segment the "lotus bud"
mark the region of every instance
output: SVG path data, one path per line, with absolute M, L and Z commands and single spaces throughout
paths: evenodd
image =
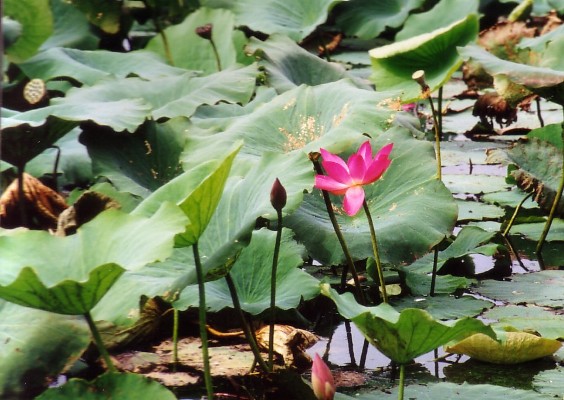
M 315 395 L 318 400 L 333 400 L 335 394 L 336 388 L 333 377 L 329 368 L 317 354 L 315 354 L 312 367 L 312 388 Z
M 285 189 L 278 179 L 277 177 L 271 189 L 270 200 L 272 205 L 277 211 L 281 211 L 285 207 L 287 199 L 287 194 Z
M 197 27 L 195 31 L 197 35 L 207 40 L 211 40 L 212 38 L 212 31 L 213 25 L 210 23 L 207 24 L 199 27 Z

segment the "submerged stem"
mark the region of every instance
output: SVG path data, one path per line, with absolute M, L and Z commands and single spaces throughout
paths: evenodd
M 227 273 L 225 277 L 230 293 L 234 307 L 238 313 L 240 318 L 242 327 L 247 341 L 249 344 L 254 355 L 255 360 L 260 366 L 264 372 L 269 372 L 269 368 L 262 358 L 260 354 L 256 340 L 241 308 L 237 293 L 236 288 L 230 273 Z
M 102 340 L 101 336 L 91 316 L 90 312 L 85 312 L 84 316 L 87 322 L 95 343 L 97 347 L 100 354 L 104 360 L 109 371 L 113 373 L 117 372 L 117 371 Z
M 268 362 L 269 371 L 273 371 L 273 356 L 274 334 L 274 328 L 276 316 L 276 287 L 277 267 L 281 242 L 282 226 L 282 208 L 277 208 L 277 231 L 272 264 L 271 281 L 270 316 Z
M 347 267 L 343 268 L 343 272 L 341 282 L 341 289 L 345 289 L 346 284 L 347 273 L 349 269 L 353 278 L 359 301 L 363 305 L 367 304 L 365 296 L 362 290 L 357 272 L 353 260 L 338 223 L 334 212 L 328 192 L 322 189 L 322 193 L 328 214 L 334 230 L 346 259 Z M 323 175 L 323 171 L 318 161 L 310 156 L 313 163 L 315 171 L 320 175 Z
M 201 262 L 199 253 L 197 241 L 193 246 L 193 250 L 195 266 L 197 276 L 199 295 L 199 330 L 202 347 L 202 351 L 204 371 L 204 380 L 208 399 L 213 400 L 213 388 L 211 376 L 208 347 L 206 312 L 205 285 Z
M 384 303 L 388 303 L 388 299 L 386 291 L 385 282 L 383 272 L 379 255 L 378 247 L 374 225 L 368 205 L 365 199 L 363 205 L 364 210 L 368 220 L 368 224 L 370 229 L 370 233 L 373 251 L 377 269 L 380 286 L 382 294 L 382 299 Z

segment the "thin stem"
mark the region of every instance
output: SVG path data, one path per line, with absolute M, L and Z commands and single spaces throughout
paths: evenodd
M 58 168 L 60 160 L 61 152 L 60 146 L 56 146 L 54 145 L 50 147 L 56 149 L 56 156 L 53 171 L 53 189 L 58 192 Z
M 510 230 L 513 225 L 516 218 L 521 208 L 525 201 L 531 197 L 534 193 L 532 192 L 528 194 L 519 202 L 519 203 L 514 211 L 514 212 L 502 234 L 503 236 L 507 236 Z
M 403 400 L 404 396 L 405 376 L 405 366 L 404 364 L 400 364 L 400 376 L 398 392 L 398 400 Z
M 269 368 L 262 358 L 256 342 L 255 338 L 242 310 L 238 297 L 235 285 L 231 276 L 229 272 L 225 277 L 230 293 L 234 307 L 238 313 L 240 318 L 242 327 L 247 341 L 249 344 L 256 360 L 264 372 L 269 372 Z
M 351 361 L 351 365 L 355 366 L 356 364 L 354 349 L 353 339 L 351 329 L 351 325 L 349 320 L 344 320 L 345 327 L 347 340 L 350 359 Z
M 272 371 L 274 366 L 273 361 L 274 329 L 276 315 L 276 289 L 277 267 L 281 242 L 282 228 L 282 213 L 281 208 L 277 208 L 277 231 L 274 250 L 273 258 L 272 262 L 271 283 L 270 316 L 269 338 L 268 359 L 268 366 L 270 371 Z
M 96 345 L 100 354 L 104 360 L 109 371 L 113 373 L 117 372 L 117 371 L 102 340 L 101 336 L 93 320 L 89 311 L 84 314 L 84 315 L 89 327 Z
M 27 200 L 26 202 L 24 187 L 25 183 L 24 182 L 24 172 L 25 164 L 24 164 L 17 167 L 18 191 L 18 195 L 19 201 L 18 201 L 20 216 L 20 222 L 21 226 L 27 226 L 27 221 L 28 221 L 27 217 L 26 206 Z
M 436 276 L 437 274 L 438 255 L 439 251 L 438 249 L 438 245 L 436 245 L 434 251 L 434 256 L 432 274 L 430 291 L 430 295 L 431 297 L 435 295 Z
M 205 285 L 202 267 L 198 247 L 197 241 L 193 246 L 193 252 L 198 283 L 199 297 L 199 328 L 202 347 L 202 351 L 204 370 L 204 378 L 207 395 L 208 400 L 213 400 L 213 388 L 211 376 L 208 347 L 206 312 Z
M 546 223 L 536 248 L 537 255 L 541 253 L 545 240 L 549 232 L 552 223 L 562 195 L 564 188 L 564 123 L 563 121 L 561 136 L 563 144 L 562 147 L 562 155 L 561 176 L 559 185 Z M 564 106 L 563 109 L 564 112 Z
M 366 358 L 367 358 L 367 354 L 369 347 L 369 343 L 367 339 L 364 339 L 361 355 L 359 363 L 359 367 L 361 370 L 365 368 Z
M 171 51 L 168 39 L 166 34 L 159 21 L 157 17 L 153 18 L 153 19 L 157 32 L 161 35 L 163 42 L 165 56 L 167 60 L 171 66 L 174 66 L 174 62 Z
M 377 269 L 380 286 L 382 294 L 382 298 L 384 303 L 388 303 L 388 299 L 386 291 L 385 282 L 383 272 L 379 255 L 378 247 L 374 225 L 368 205 L 365 199 L 363 205 L 364 210 L 367 217 L 370 230 L 372 246 Z
M 437 163 L 437 179 L 442 180 L 442 172 L 441 168 L 442 164 L 441 159 L 441 150 L 440 143 L 441 137 L 440 126 L 438 120 L 437 115 L 432 98 L 429 95 L 428 99 L 431 109 L 433 118 L 435 134 L 436 149 Z M 443 92 L 439 92 L 440 95 Z
M 173 343 L 173 372 L 176 372 L 178 361 L 179 363 L 178 354 L 178 341 L 179 319 L 179 312 L 175 307 L 173 310 L 173 339 L 172 337 Z
M 221 71 L 222 69 L 220 58 L 216 45 L 213 39 L 214 38 L 210 38 L 210 43 L 211 43 L 215 58 L 216 58 L 216 63 L 218 71 Z
M 542 118 L 540 101 L 540 97 L 537 96 L 536 101 L 537 115 L 540 125 L 540 127 L 544 127 L 545 126 L 543 118 Z
M 367 304 L 365 296 L 362 290 L 357 272 L 353 260 L 338 223 L 332 206 L 330 197 L 328 192 L 322 189 L 322 193 L 329 217 L 339 242 L 345 256 L 347 266 L 343 268 L 343 272 L 341 282 L 341 288 L 343 291 L 346 285 L 347 273 L 349 269 L 352 275 L 359 300 L 362 305 L 366 305 Z M 315 170 L 319 175 L 323 175 L 323 171 L 318 161 L 312 158 L 313 165 Z

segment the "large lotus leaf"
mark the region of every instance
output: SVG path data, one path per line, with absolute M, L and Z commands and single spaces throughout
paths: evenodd
M 466 383 L 460 385 L 449 382 L 441 382 L 436 384 L 424 385 L 416 384 L 405 386 L 404 397 L 408 399 L 429 400 L 443 399 L 464 400 L 486 399 L 491 400 L 505 400 L 509 398 L 513 400 L 547 400 L 547 396 L 528 390 L 524 390 L 493 385 L 485 384 L 473 385 Z M 382 397 L 393 399 L 397 398 L 397 388 L 394 388 L 391 393 Z M 357 400 L 363 400 L 361 397 Z
M 495 339 L 496 335 L 493 330 L 477 319 L 467 318 L 445 322 L 440 322 L 434 319 L 428 312 L 418 309 L 404 309 L 400 313 L 388 304 L 384 303 L 375 307 L 365 307 L 358 304 L 350 293 L 340 295 L 325 282 L 321 287 L 321 292 L 332 299 L 335 303 L 340 314 L 354 323 L 370 343 L 385 355 L 394 361 L 401 364 L 407 364 L 415 358 L 454 340 L 460 340 L 476 333 L 481 333 Z
M 533 384 L 534 389 L 539 392 L 545 395 L 550 395 L 554 398 L 557 398 L 560 394 L 564 393 L 564 368 L 560 367 L 552 370 L 546 370 L 539 373 L 534 377 Z
M 524 143 L 519 143 L 506 152 L 510 159 L 518 168 L 513 169 L 510 173 L 517 183 L 520 188 L 526 191 L 535 193 L 535 199 L 544 210 L 550 211 L 554 201 L 560 182 L 563 173 L 562 166 L 564 161 L 562 157 L 562 144 L 558 147 L 548 142 L 534 137 Z M 556 210 L 557 215 L 564 216 L 564 198 L 561 198 Z
M 91 382 L 75 378 L 70 380 L 62 386 L 51 388 L 36 398 L 36 400 L 72 400 L 76 399 L 89 400 L 135 399 L 140 400 L 176 400 L 176 396 L 169 390 L 157 382 L 139 374 L 123 373 L 105 373 Z
M 462 229 L 458 234 L 456 238 L 445 250 L 439 251 L 437 259 L 437 271 L 439 271 L 449 260 L 458 259 L 471 254 L 481 254 L 491 256 L 497 254 L 499 250 L 499 245 L 488 243 L 494 235 L 494 232 L 488 232 L 477 227 L 467 226 Z M 434 253 L 429 253 L 408 266 L 399 267 L 399 269 L 405 276 L 406 282 L 413 294 L 420 295 L 429 293 L 431 278 L 429 274 L 433 271 L 434 257 Z M 436 276 L 437 280 L 446 279 L 446 276 Z
M 72 4 L 85 14 L 89 21 L 93 24 L 97 26 L 105 32 L 111 34 L 116 34 L 119 32 L 121 21 L 123 4 L 117 1 L 108 2 L 104 0 L 73 0 Z
M 537 241 L 539 240 L 546 226 L 546 221 L 541 222 L 520 223 L 513 226 L 511 229 L 511 234 L 519 234 L 530 240 Z M 550 227 L 548 234 L 545 239 L 548 242 L 564 242 L 564 219 L 560 218 L 554 218 Z M 562 258 L 556 258 L 556 259 L 552 265 L 557 265 L 562 263 L 562 261 L 555 261 L 558 260 L 562 260 Z M 548 260 L 546 256 L 544 260 Z
M 436 179 L 436 164 L 432 145 L 428 142 L 416 140 L 406 129 L 396 127 L 379 136 L 371 143 L 376 150 L 387 143 L 393 142 L 394 146 L 391 154 L 392 164 L 379 181 L 372 185 L 365 186 L 366 197 L 374 222 L 382 261 L 395 264 L 411 262 L 426 253 L 452 231 L 456 220 L 457 208 L 451 194 L 441 181 Z M 304 243 L 313 258 L 325 264 L 334 265 L 345 263 L 344 256 L 328 217 L 325 204 L 319 191 L 315 191 L 305 196 L 303 206 L 286 220 L 286 224 L 294 230 L 298 239 Z M 353 218 L 338 210 L 336 217 L 354 259 L 365 259 L 373 256 L 368 222 L 364 212 L 360 212 Z M 333 197 L 333 202 L 337 208 L 341 207 L 341 198 Z
M 308 157 L 300 153 L 290 156 L 282 154 L 265 153 L 260 162 L 255 162 L 244 176 L 233 175 L 237 164 L 241 162 L 240 155 L 234 160 L 231 175 L 227 181 L 220 201 L 207 227 L 198 242 L 199 251 L 207 281 L 217 279 L 225 275 L 243 248 L 248 245 L 258 218 L 276 220 L 276 213 L 270 202 L 270 191 L 277 176 L 286 189 L 288 198 L 284 213 L 291 214 L 301 203 L 304 189 L 311 189 L 313 182 L 313 172 Z M 139 297 L 144 294 L 150 296 L 161 296 L 170 300 L 185 287 L 198 283 L 191 248 L 177 248 L 166 261 L 148 266 L 133 272 L 127 271 L 94 311 L 95 317 L 109 320 L 117 324 L 132 324 L 138 315 Z M 123 297 L 124 291 L 130 294 Z M 116 309 L 115 304 L 123 305 Z
M 424 2 L 424 0 L 383 0 L 379 1 L 363 0 L 352 0 L 339 5 L 336 20 L 337 24 L 341 27 L 346 34 L 350 36 L 356 36 L 362 39 L 370 39 L 376 37 L 382 33 L 387 27 L 396 28 L 400 27 L 406 20 L 411 11 L 420 7 Z
M 522 85 L 548 99 L 559 104 L 564 104 L 564 72 L 546 67 L 521 64 L 503 60 L 495 56 L 475 45 L 468 45 L 457 50 L 465 61 L 471 60 L 481 65 L 484 70 L 489 74 L 495 77 L 505 78 L 514 83 Z
M 455 47 L 465 45 L 476 38 L 479 26 L 476 14 L 469 14 L 468 16 L 445 27 L 404 40 L 370 50 L 373 72 L 370 79 L 376 84 L 377 90 L 402 90 L 402 101 L 411 102 L 421 97 L 421 87 L 412 78 L 412 74 L 418 70 L 425 70 L 426 82 L 432 92 L 446 83 L 450 77 L 460 66 L 462 61 L 457 52 Z
M 486 335 L 479 333 L 470 336 L 455 344 L 447 346 L 445 350 L 451 353 L 467 355 L 475 359 L 496 364 L 515 364 L 533 360 L 551 355 L 561 347 L 561 343 L 557 340 L 544 338 L 525 332 L 506 332 L 503 341 L 497 341 Z
M 56 376 L 69 364 L 78 359 L 90 342 L 90 333 L 84 318 L 65 316 L 23 307 L 0 300 L 0 358 L 0 397 L 4 399 L 28 398 L 43 388 L 45 384 L 44 376 Z
M 85 15 L 76 8 L 73 4 L 63 0 L 55 0 L 50 2 L 54 25 L 53 33 L 40 47 L 41 51 L 54 47 L 63 47 L 87 50 L 92 50 L 97 48 L 99 39 L 90 28 L 90 25 Z
M 491 308 L 494 304 L 489 301 L 475 298 L 471 296 L 463 296 L 457 298 L 451 295 L 438 295 L 440 296 L 414 297 L 405 296 L 398 299 L 393 298 L 390 303 L 399 311 L 406 308 L 415 308 L 422 309 L 430 313 L 436 319 L 444 320 L 475 316 L 479 315 L 486 309 Z
M 470 14 L 475 14 L 478 12 L 479 0 L 441 0 L 433 8 L 423 13 L 411 14 L 405 21 L 403 28 L 395 36 L 396 41 L 404 40 L 451 24 L 465 17 Z
M 53 30 L 53 17 L 50 9 L 48 0 L 7 0 L 3 2 L 3 16 L 15 21 L 21 24 L 22 28 L 21 34 L 15 43 L 4 50 L 10 60 L 16 62 L 20 62 L 34 55 L 42 44 L 51 34 Z
M 2 109 L 2 134 L 0 137 L 2 150 L 1 159 L 15 165 L 23 165 L 38 155 L 51 146 L 59 139 L 76 126 L 76 123 L 64 120 L 54 117 L 49 117 L 47 112 L 40 116 L 33 111 L 21 113 L 6 109 Z
M 297 42 L 301 41 L 314 31 L 317 26 L 322 24 L 326 21 L 329 12 L 334 5 L 343 0 L 312 0 L 308 1 L 294 0 L 239 0 L 235 2 L 228 2 L 213 0 L 205 0 L 201 2 L 204 6 L 229 8 L 235 13 L 237 25 L 244 25 L 252 30 L 269 34 L 282 33 Z
M 532 273 L 512 276 L 511 281 L 497 281 L 489 280 L 481 282 L 476 289 L 478 293 L 490 298 L 515 303 L 533 303 L 540 306 L 544 306 L 561 307 L 564 300 L 564 276 L 561 271 L 555 270 L 548 270 Z
M 279 92 L 283 92 L 304 84 L 311 86 L 333 82 L 350 76 L 341 65 L 330 63 L 308 52 L 286 36 L 280 35 L 272 35 L 265 42 L 252 37 L 246 49 L 264 60 L 260 64 L 265 67 L 268 84 L 273 87 Z
M 237 65 L 238 54 L 243 52 L 243 44 L 240 36 L 244 36 L 242 32 L 234 30 L 235 23 L 233 13 L 224 9 L 215 9 L 201 8 L 190 14 L 182 23 L 168 27 L 164 31 L 170 47 L 170 53 L 175 66 L 187 69 L 204 71 L 207 75 L 218 71 L 217 61 L 210 41 L 201 37 L 196 34 L 196 28 L 208 24 L 212 24 L 212 38 L 217 49 L 222 69 Z M 146 49 L 165 57 L 166 53 L 162 35 L 157 35 L 147 44 Z
M 185 133 L 177 129 L 168 122 L 160 124 L 154 121 L 147 121 L 133 133 L 118 133 L 101 131 L 100 127 L 85 124 L 79 140 L 87 147 L 88 153 L 92 160 L 93 173 L 98 176 L 103 176 L 110 180 L 118 190 L 129 192 L 141 197 L 146 197 L 167 182 L 182 173 L 179 158 L 186 142 Z
M 177 236 L 175 240 L 177 247 L 188 246 L 195 244 L 205 230 L 219 202 L 234 159 L 243 143 L 236 143 L 228 154 L 220 156 L 216 154 L 210 155 L 210 161 L 186 172 L 162 186 L 141 202 L 132 214 L 149 216 L 157 211 L 162 203 L 166 201 L 173 202 L 179 206 L 189 220 L 185 231 Z
M 0 238 L 0 248 L 2 252 L 0 280 L 0 296 L 19 304 L 48 310 L 54 312 L 72 314 L 81 314 L 90 310 L 118 278 L 124 269 L 138 269 L 150 262 L 166 258 L 172 253 L 173 237 L 184 229 L 185 218 L 177 207 L 166 202 L 151 218 L 133 216 L 114 210 L 103 212 L 90 222 L 82 226 L 75 235 L 64 237 L 57 237 L 42 231 L 7 231 Z
M 357 88 L 348 79 L 312 87 L 303 85 L 283 93 L 265 104 L 256 108 L 252 113 L 231 120 L 229 124 L 216 126 L 215 121 L 210 125 L 203 120 L 204 127 L 199 134 L 190 136 L 188 146 L 193 148 L 189 163 L 200 162 L 207 152 L 206 147 L 215 147 L 220 143 L 229 143 L 243 138 L 245 142 L 241 152 L 241 156 L 254 160 L 266 151 L 273 151 L 279 153 L 299 153 L 300 157 L 307 157 L 303 152 L 318 151 L 321 146 L 334 151 L 343 151 L 359 140 L 363 131 L 374 137 L 389 127 L 393 120 L 395 113 L 383 106 L 393 100 L 394 92 L 377 93 Z
M 114 77 L 119 78 L 124 78 L 128 76 L 137 76 L 144 79 L 151 80 L 169 76 L 175 76 L 185 74 L 186 70 L 169 66 L 153 53 L 146 51 L 134 51 L 127 53 L 112 52 L 103 50 L 87 51 L 65 48 L 51 48 L 18 65 L 29 78 L 38 78 L 47 81 L 57 78 L 69 78 L 73 80 L 90 86 L 100 80 Z
M 500 325 L 509 325 L 521 330 L 531 332 L 538 332 L 542 337 L 550 339 L 564 339 L 564 315 L 560 315 L 549 311 L 543 308 L 532 305 L 526 306 L 509 305 L 502 307 L 495 307 L 484 314 L 484 318 L 492 320 L 498 320 Z
M 263 229 L 254 232 L 249 246 L 245 248 L 235 262 L 230 272 L 243 310 L 251 314 L 256 315 L 270 308 L 270 296 L 273 250 L 275 243 L 276 232 Z M 308 300 L 319 294 L 319 281 L 298 267 L 303 264 L 302 254 L 304 249 L 292 239 L 292 232 L 284 228 L 282 236 L 276 279 L 276 306 L 281 309 L 290 309 L 295 308 L 299 305 L 301 300 Z M 206 305 L 210 311 L 218 311 L 226 307 L 233 307 L 232 300 L 227 283 L 223 279 L 206 283 Z M 179 300 L 174 303 L 175 308 L 184 309 L 190 307 L 197 307 L 199 303 L 197 285 L 187 287 L 181 294 Z

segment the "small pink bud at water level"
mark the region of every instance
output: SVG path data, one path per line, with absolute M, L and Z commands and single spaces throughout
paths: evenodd
M 318 400 L 333 400 L 336 389 L 333 377 L 329 368 L 319 356 L 318 354 L 315 354 L 312 367 L 312 388 L 315 395 Z
M 282 210 L 286 204 L 287 198 L 287 194 L 285 189 L 278 179 L 277 177 L 271 189 L 270 200 L 273 207 L 278 211 Z

